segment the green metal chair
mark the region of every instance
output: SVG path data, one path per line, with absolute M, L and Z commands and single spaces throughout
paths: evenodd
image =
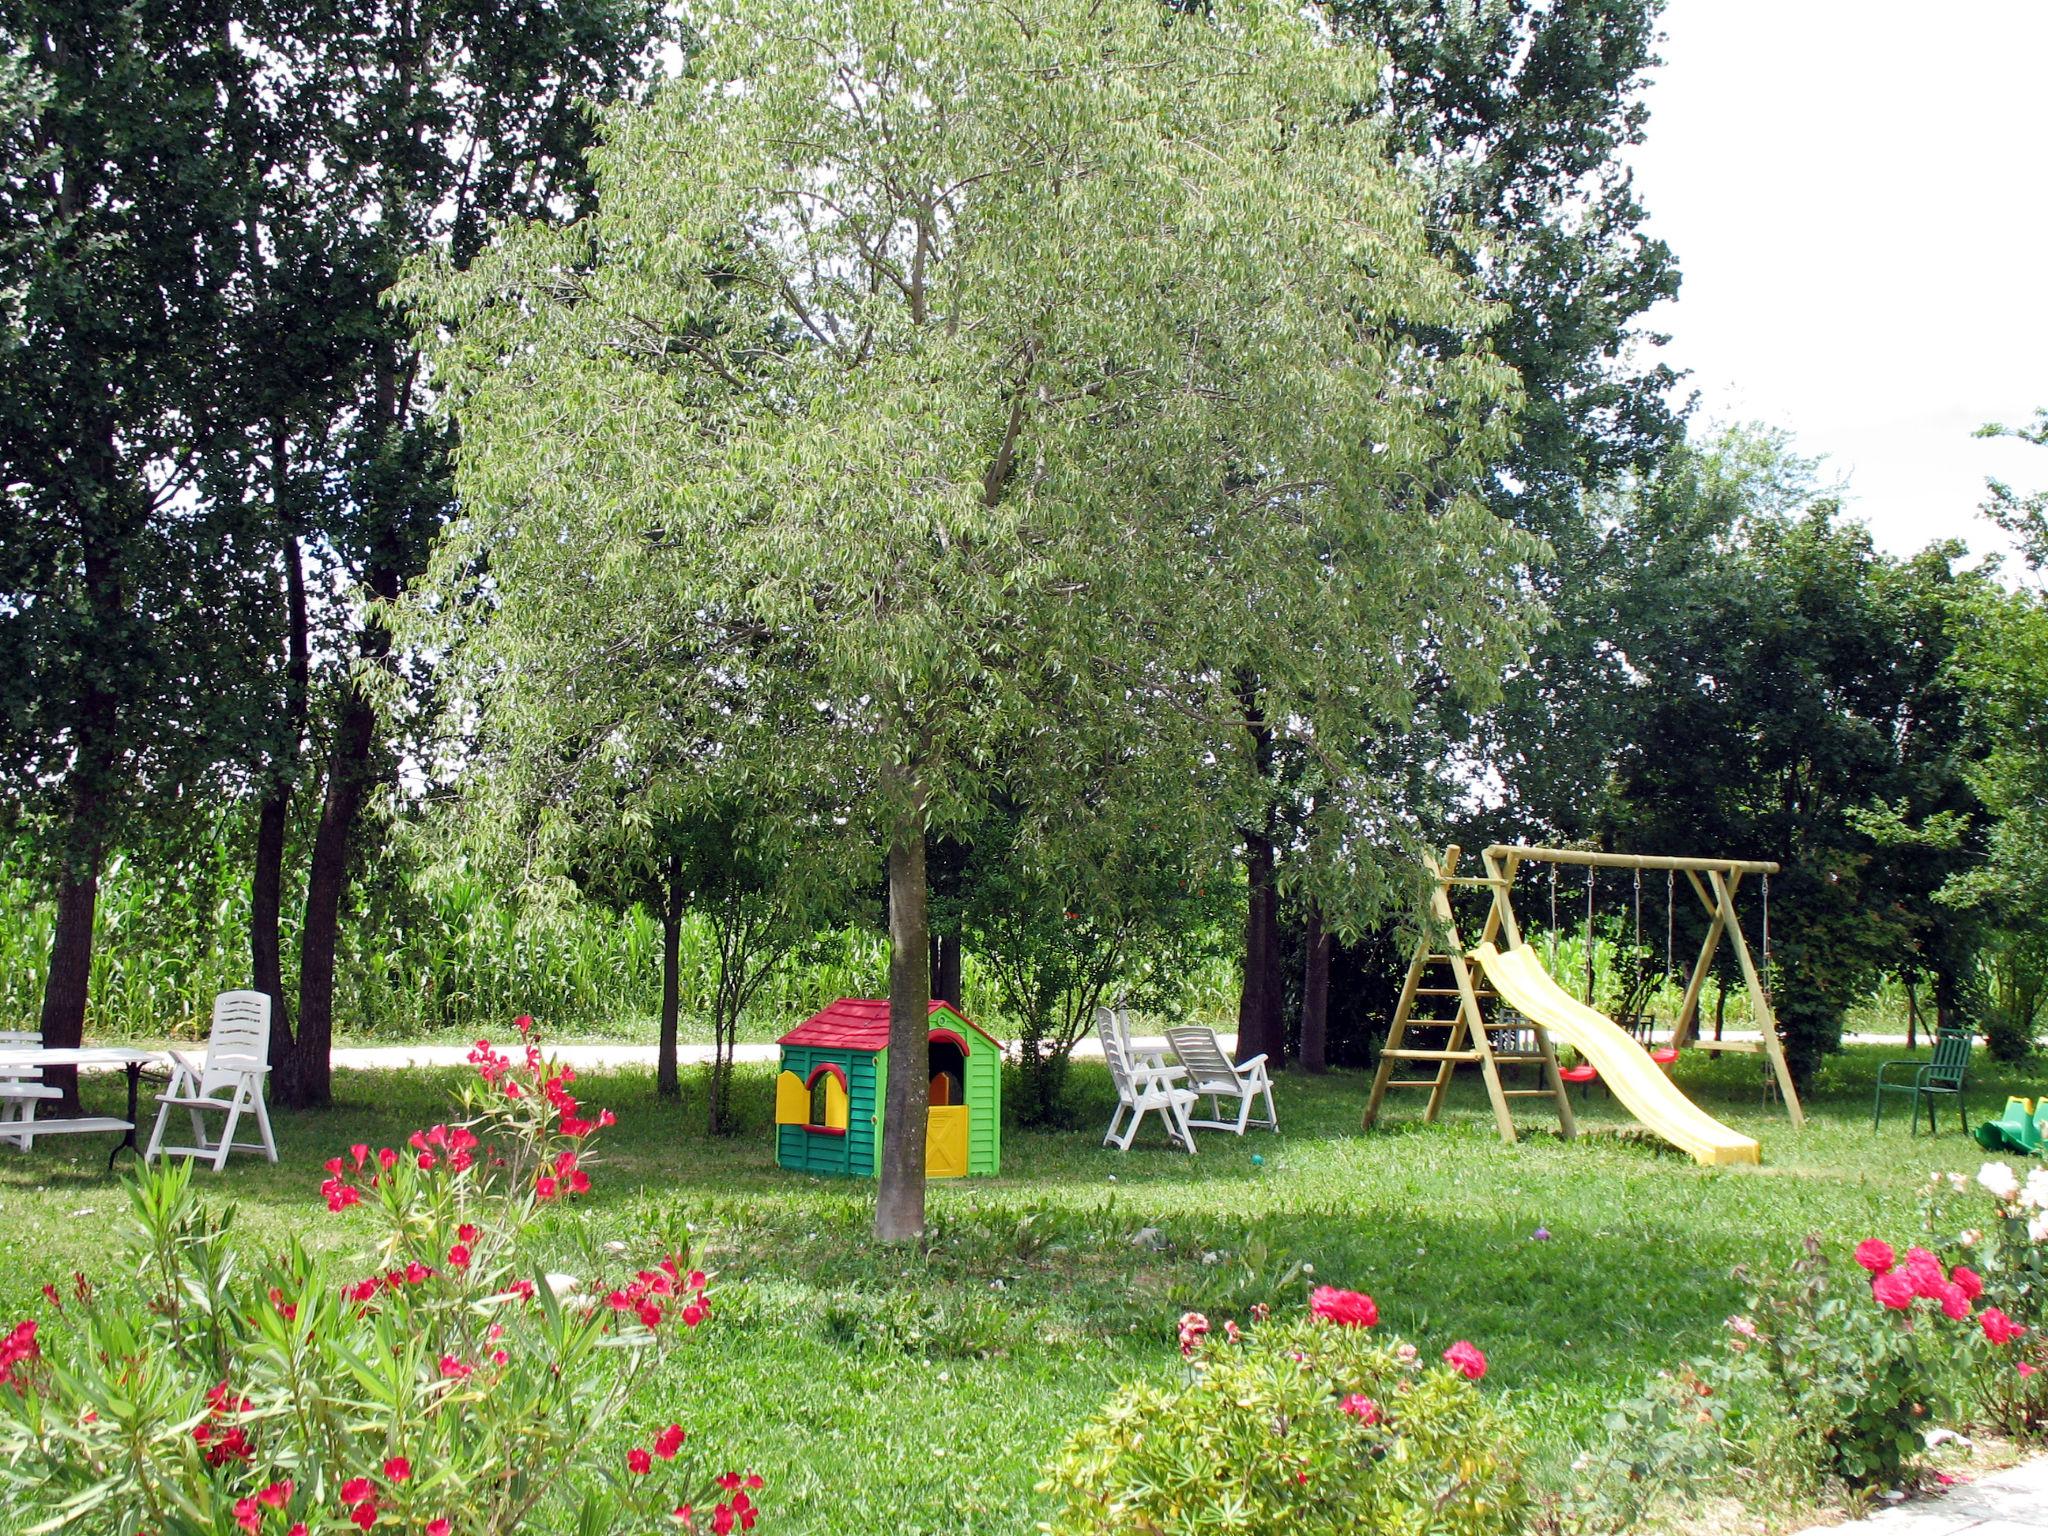
M 1918 1133 L 1918 1116 L 1923 1100 L 1927 1106 L 1930 1134 L 1937 1133 L 1936 1106 L 1939 1095 L 1954 1096 L 1962 1129 L 1968 1134 L 1967 1117 L 1963 1102 L 1968 1062 L 1974 1043 L 1974 1033 L 1961 1029 L 1944 1029 L 1939 1032 L 1931 1058 L 1924 1061 L 1917 1058 L 1886 1061 L 1879 1066 L 1874 1105 L 1873 1130 L 1880 1125 L 1886 1094 L 1910 1094 L 1914 1135 Z M 1915 1068 L 1912 1082 L 1886 1082 L 1886 1072 L 1894 1068 Z

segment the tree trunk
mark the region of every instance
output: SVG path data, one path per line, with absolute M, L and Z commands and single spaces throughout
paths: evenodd
M 283 541 L 287 618 L 287 659 L 284 699 L 285 712 L 276 753 L 268 767 L 268 788 L 259 816 L 251 889 L 250 941 L 253 988 L 272 998 L 270 1062 L 274 1073 L 286 1072 L 296 1041 L 281 971 L 281 924 L 284 856 L 307 719 L 310 670 L 309 628 L 301 548 L 295 535 L 287 533 Z M 273 459 L 281 464 L 284 450 L 281 443 L 273 447 Z M 283 492 L 281 473 L 274 497 L 281 505 Z
M 1248 834 L 1245 838 L 1248 893 L 1243 972 L 1238 1019 L 1237 1053 L 1240 1059 L 1255 1054 L 1266 1053 L 1270 1068 L 1277 1069 L 1284 1059 L 1284 1030 L 1281 1018 L 1282 980 L 1279 971 L 1278 896 L 1274 875 L 1274 849 L 1271 839 L 1261 834 Z
M 1305 944 L 1306 956 L 1303 985 L 1300 1057 L 1302 1066 L 1312 1074 L 1327 1071 L 1327 1015 L 1332 946 L 1331 936 L 1321 923 L 1319 907 L 1311 902 L 1308 912 Z
M 345 693 L 310 863 L 300 949 L 300 991 L 298 1028 L 287 1068 L 276 1085 L 280 1102 L 293 1108 L 322 1107 L 331 1102 L 331 1051 L 333 1016 L 333 989 L 340 922 L 346 898 L 349 854 L 353 831 L 372 779 L 376 719 L 372 703 L 352 684 Z
M 890 958 L 890 1042 L 881 1169 L 874 1230 L 878 1241 L 905 1241 L 921 1236 L 925 1223 L 926 1139 L 929 1091 L 928 1056 L 930 985 L 925 833 L 921 806 L 914 801 L 900 815 L 888 855 Z
M 657 1093 L 662 1099 L 679 1100 L 678 1042 L 680 987 L 679 962 L 680 938 L 684 907 L 682 855 L 672 853 L 667 864 L 663 911 L 663 968 L 661 1013 L 657 1062 Z M 714 1078 L 711 1130 L 718 1132 L 720 1106 L 716 1100 L 716 1084 Z
M 1906 1043 L 1909 1050 L 1917 1049 L 1918 1015 L 1916 993 L 1916 981 L 1912 972 L 1908 971 L 1902 977 L 1907 1003 L 1908 1038 Z
M 74 822 L 74 847 L 58 883 L 55 926 L 39 1024 L 43 1045 L 53 1048 L 74 1048 L 82 1045 L 89 992 L 90 972 L 101 851 L 86 822 Z M 64 1095 L 52 1107 L 59 1115 L 79 1112 L 77 1068 L 53 1067 L 45 1070 L 44 1081 Z
M 930 954 L 931 993 L 934 998 L 945 1000 L 964 1012 L 961 983 L 962 958 L 961 941 L 958 933 L 935 933 L 931 937 L 929 946 Z

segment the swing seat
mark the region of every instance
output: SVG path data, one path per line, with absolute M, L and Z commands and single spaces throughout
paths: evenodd
M 1680 1054 L 1678 1049 L 1671 1047 L 1662 1047 L 1649 1051 L 1652 1061 L 1660 1067 L 1667 1070 L 1678 1061 Z

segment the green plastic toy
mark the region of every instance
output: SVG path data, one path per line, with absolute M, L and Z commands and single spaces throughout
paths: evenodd
M 2041 1099 L 2041 1115 L 2036 1114 L 2034 1101 L 2019 1097 L 2009 1097 L 2002 1115 L 1996 1120 L 1984 1122 L 1972 1134 L 1987 1151 L 2013 1151 L 2039 1157 L 2048 1145 L 2048 1098 Z

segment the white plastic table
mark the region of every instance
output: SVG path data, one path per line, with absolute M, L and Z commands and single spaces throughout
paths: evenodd
M 53 1134 L 119 1130 L 125 1133 L 109 1154 L 108 1164 L 110 1171 L 121 1149 L 140 1154 L 136 1136 L 140 1076 L 144 1067 L 163 1063 L 165 1052 L 145 1048 L 116 1046 L 63 1048 L 45 1047 L 0 1047 L 0 1068 L 121 1067 L 127 1076 L 127 1118 L 83 1117 L 37 1122 L 33 1134 Z

